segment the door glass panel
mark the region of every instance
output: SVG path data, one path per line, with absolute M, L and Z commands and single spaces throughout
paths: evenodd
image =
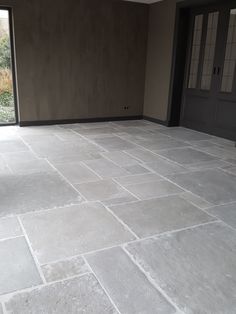
M 222 80 L 221 91 L 231 93 L 232 91 L 234 76 L 235 71 L 236 53 L 236 9 L 234 9 L 230 11 L 230 16 L 228 33 L 226 49 L 224 64 L 224 67 Z
M 194 26 L 194 30 L 192 46 L 192 51 L 190 68 L 189 77 L 188 88 L 196 88 L 197 82 L 198 69 L 199 65 L 199 60 L 201 43 L 202 33 L 203 15 L 197 15 L 195 18 Z
M 219 12 L 211 12 L 213 13 L 209 13 L 208 18 L 207 31 L 205 48 L 204 53 L 203 69 L 202 76 L 201 85 L 201 89 L 208 90 L 210 89 L 211 85 L 213 70 L 214 61 L 215 53 L 216 41 L 218 24 Z

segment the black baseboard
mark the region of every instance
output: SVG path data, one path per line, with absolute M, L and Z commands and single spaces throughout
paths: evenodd
M 13 126 L 17 125 L 17 123 L 7 123 L 3 124 L 0 124 L 0 127 Z
M 20 121 L 19 124 L 20 127 L 31 126 L 55 125 L 58 124 L 67 124 L 84 123 L 103 122 L 116 121 L 137 120 L 145 119 L 145 120 L 166 126 L 171 126 L 169 122 L 170 121 L 165 121 L 150 117 L 146 116 L 138 115 L 136 116 L 115 117 L 90 118 L 80 119 L 71 119 L 51 120 L 30 121 Z
M 66 124 L 85 123 L 101 122 L 116 121 L 134 120 L 138 120 L 143 119 L 143 115 L 139 115 L 137 116 L 115 117 L 94 118 L 76 119 L 70 119 L 54 120 L 50 120 L 30 121 L 21 121 L 19 122 L 19 126 L 23 127 L 26 126 L 38 126 L 47 125 Z
M 146 116 L 143 116 L 143 119 L 148 120 L 148 121 L 163 125 L 169 127 L 167 126 L 171 126 L 169 124 L 169 121 L 165 121 L 150 117 Z

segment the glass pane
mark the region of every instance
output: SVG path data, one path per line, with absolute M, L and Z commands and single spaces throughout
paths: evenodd
M 218 21 L 219 13 L 217 12 L 212 12 L 214 13 L 209 13 L 208 18 L 207 32 L 206 39 L 205 49 L 204 53 L 203 70 L 201 84 L 201 89 L 208 90 L 209 90 L 211 86 L 212 76 L 214 61 L 215 53 L 216 41 L 217 33 Z
M 189 77 L 188 88 L 196 88 L 199 62 L 200 49 L 201 43 L 202 33 L 203 15 L 197 15 L 195 18 L 194 26 L 194 30 L 192 47 L 192 51 L 190 68 Z
M 232 92 L 233 83 L 235 70 L 236 54 L 236 9 L 234 9 L 230 11 L 230 16 L 228 33 L 226 49 L 224 64 L 223 75 L 222 80 L 221 91 L 224 92 L 228 92 L 228 93 Z

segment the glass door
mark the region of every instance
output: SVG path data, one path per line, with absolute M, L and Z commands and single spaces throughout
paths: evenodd
M 234 6 L 224 5 L 214 7 L 212 6 L 194 9 L 191 13 L 191 31 L 189 37 L 188 65 L 186 75 L 186 81 L 183 98 L 183 104 L 181 118 L 181 124 L 194 129 L 234 139 L 236 138 L 236 77 L 235 73 L 236 67 L 236 0 Z
M 17 119 L 14 92 L 13 78 L 12 55 L 11 37 L 10 22 L 9 10 L 0 8 L 0 125 L 15 124 Z

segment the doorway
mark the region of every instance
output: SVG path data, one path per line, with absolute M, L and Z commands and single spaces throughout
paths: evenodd
M 17 123 L 17 112 L 15 92 L 14 60 L 13 48 L 11 12 L 10 9 L 0 7 L 0 125 L 11 125 Z
M 173 87 L 171 103 L 170 120 L 170 125 L 179 125 L 218 136 L 224 137 L 232 140 L 236 140 L 236 38 L 236 1 L 218 1 L 217 4 L 180 8 L 177 25 L 176 37 L 175 66 L 173 72 Z

